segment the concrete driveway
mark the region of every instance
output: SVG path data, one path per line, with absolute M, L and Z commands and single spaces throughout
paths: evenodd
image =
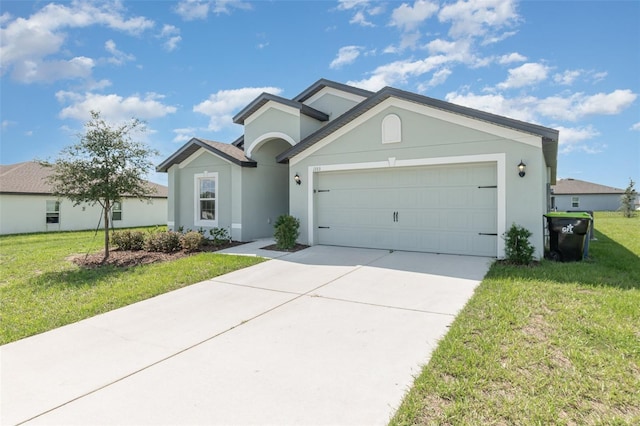
M 317 246 L 291 254 L 262 251 L 260 242 L 237 247 L 232 252 L 250 252 L 279 258 L 23 340 L 0 347 L 0 423 L 5 424 L 215 424 L 369 425 L 386 424 L 459 310 L 464 306 L 492 262 L 485 258 Z

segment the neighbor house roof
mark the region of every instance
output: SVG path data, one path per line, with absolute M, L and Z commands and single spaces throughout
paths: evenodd
M 562 179 L 557 180 L 556 184 L 551 187 L 554 194 L 559 195 L 593 194 L 621 194 L 625 192 L 623 189 L 615 188 L 581 180 L 570 178 Z
M 364 100 L 353 108 L 324 126 L 278 156 L 276 161 L 285 162 L 349 123 L 369 110 L 391 97 L 398 98 L 487 122 L 497 125 L 521 131 L 542 137 L 543 143 L 543 153 L 547 164 L 552 170 L 551 182 L 555 182 L 557 162 L 557 149 L 559 134 L 557 130 L 505 117 L 458 105 L 390 87 L 386 87 Z
M 202 148 L 226 160 L 243 167 L 256 167 L 257 163 L 245 156 L 243 149 L 239 148 L 236 144 L 240 145 L 244 141 L 239 138 L 232 144 L 211 141 L 199 138 L 193 138 L 184 145 L 173 155 L 157 166 L 156 171 L 161 172 L 167 172 L 170 167 L 175 164 L 180 164 L 190 156 Z
M 52 172 L 51 168 L 44 166 L 37 162 L 32 161 L 8 165 L 0 165 L 0 193 L 8 194 L 39 195 L 48 195 L 52 194 L 52 190 L 51 185 L 47 182 L 47 178 Z M 168 187 L 151 182 L 147 182 L 150 187 L 157 191 L 152 195 L 152 198 L 166 198 L 168 195 Z
M 299 110 L 303 114 L 321 121 L 328 121 L 329 117 L 327 114 L 297 101 L 288 99 L 268 93 L 263 93 L 237 114 L 233 118 L 233 122 L 237 124 L 243 124 L 246 119 L 267 103 L 271 101 Z

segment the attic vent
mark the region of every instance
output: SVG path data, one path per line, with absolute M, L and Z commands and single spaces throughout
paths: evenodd
M 401 142 L 402 138 L 402 134 L 401 123 L 400 117 L 395 114 L 389 114 L 383 119 L 382 124 L 382 144 L 391 143 L 397 143 Z

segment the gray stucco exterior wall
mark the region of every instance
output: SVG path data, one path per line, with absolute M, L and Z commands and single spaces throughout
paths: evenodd
M 355 168 L 365 163 L 393 163 L 389 160 L 442 159 L 455 163 L 460 160 L 468 161 L 488 154 L 505 160 L 500 160 L 498 175 L 503 177 L 497 184 L 503 186 L 505 204 L 501 206 L 504 220 L 501 229 L 506 230 L 513 223 L 523 226 L 533 232 L 532 241 L 540 258 L 543 254 L 542 215 L 546 212 L 547 204 L 546 184 L 547 180 L 547 170 L 541 148 L 542 142 L 540 137 L 474 120 L 461 120 L 451 114 L 430 111 L 428 107 L 416 107 L 404 102 L 385 101 L 376 108 L 355 120 L 347 129 L 334 137 L 332 142 L 323 145 L 321 141 L 314 152 L 294 158 L 290 163 L 289 180 L 298 172 L 305 183 L 310 181 L 315 167 L 326 165 L 351 165 Z M 290 187 L 290 213 L 301 220 L 301 233 L 300 242 L 309 244 L 308 219 L 314 215 L 309 209 L 313 189 L 303 185 Z M 381 128 L 383 118 L 390 113 L 399 115 L 402 125 L 402 143 L 382 144 Z M 516 165 L 522 160 L 527 166 L 526 175 L 523 179 L 518 176 Z
M 555 208 L 559 211 L 576 210 L 599 211 L 617 211 L 621 206 L 621 194 L 554 194 L 553 196 L 555 200 Z M 573 197 L 578 197 L 578 207 L 573 206 Z

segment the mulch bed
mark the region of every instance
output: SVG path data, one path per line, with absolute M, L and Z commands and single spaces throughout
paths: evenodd
M 298 244 L 295 245 L 292 249 L 288 249 L 288 250 L 278 248 L 275 244 L 264 247 L 260 249 L 275 251 L 286 252 L 296 252 L 305 249 L 309 247 L 308 245 Z
M 200 250 L 192 252 L 179 251 L 171 253 L 151 252 L 142 250 L 140 251 L 128 251 L 116 249 L 110 250 L 108 259 L 104 263 L 104 251 L 96 253 L 84 255 L 75 255 L 70 257 L 69 260 L 81 267 L 88 268 L 95 268 L 108 265 L 119 267 L 127 267 L 174 260 L 198 253 L 203 252 L 215 252 L 224 249 L 244 244 L 246 243 L 232 241 L 224 245 L 219 246 L 205 245 Z

